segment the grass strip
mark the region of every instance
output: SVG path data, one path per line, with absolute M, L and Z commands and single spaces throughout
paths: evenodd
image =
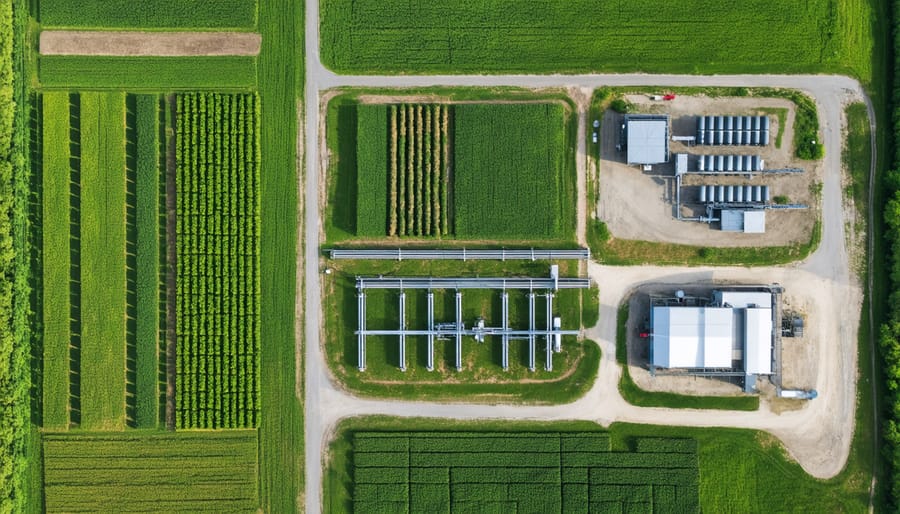
M 81 146 L 82 208 L 81 239 L 82 293 L 81 404 L 82 409 L 81 426 L 88 429 L 122 429 L 125 423 L 126 309 L 126 261 L 125 256 L 126 232 L 125 94 L 120 92 L 114 93 L 84 92 L 81 96 Z
M 136 227 L 137 231 L 136 260 L 136 401 L 135 424 L 142 429 L 156 427 L 159 419 L 158 370 L 159 360 L 158 346 L 159 306 L 159 228 L 158 215 L 159 193 L 159 120 L 158 97 L 154 95 L 137 95 L 135 99 L 136 157 Z
M 68 428 L 69 418 L 68 406 L 69 398 L 70 290 L 70 163 L 69 130 L 69 94 L 65 92 L 49 92 L 43 95 L 43 175 L 42 179 L 43 199 L 43 329 L 43 425 L 48 428 Z
M 155 90 L 190 89 L 248 89 L 256 86 L 256 58 L 239 56 L 161 57 L 61 56 L 41 56 L 38 62 L 38 76 L 43 87 L 61 87 L 75 89 Z

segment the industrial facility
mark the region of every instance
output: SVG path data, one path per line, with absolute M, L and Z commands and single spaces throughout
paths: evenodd
M 651 374 L 672 373 L 706 376 L 730 377 L 742 380 L 746 391 L 755 391 L 757 377 L 773 375 L 779 372 L 781 325 L 781 288 L 777 286 L 754 286 L 714 290 L 709 297 L 685 295 L 684 291 L 678 291 L 671 297 L 650 296 L 649 364 Z
M 625 116 L 623 125 L 625 134 L 626 158 L 629 165 L 639 164 L 647 169 L 653 165 L 669 162 L 669 115 L 656 115 L 634 114 Z
M 437 277 L 357 277 L 356 282 L 358 305 L 358 328 L 356 332 L 358 345 L 358 369 L 364 372 L 366 368 L 366 337 L 371 336 L 397 337 L 399 346 L 399 369 L 406 371 L 406 337 L 423 336 L 427 337 L 427 355 L 426 368 L 431 372 L 434 368 L 434 340 L 455 341 L 455 367 L 457 371 L 462 369 L 462 338 L 469 336 L 482 344 L 487 336 L 499 337 L 501 344 L 501 366 L 506 371 L 509 365 L 509 344 L 511 340 L 528 340 L 528 366 L 531 371 L 535 370 L 536 343 L 538 338 L 544 338 L 546 354 L 545 370 L 552 371 L 552 353 L 561 351 L 562 335 L 579 335 L 579 330 L 563 330 L 561 317 L 554 316 L 553 304 L 556 292 L 560 289 L 585 289 L 590 287 L 590 278 L 559 278 L 559 266 L 552 265 L 549 278 L 459 278 Z M 501 291 L 501 324 L 497 327 L 486 326 L 484 319 L 477 319 L 468 329 L 463 319 L 462 294 L 463 289 L 492 289 Z M 396 329 L 377 330 L 367 329 L 366 302 L 366 291 L 373 289 L 389 289 L 398 290 L 399 316 Z M 406 289 L 427 290 L 427 324 L 425 329 L 411 329 L 407 327 L 406 310 Z M 526 329 L 516 329 L 509 326 L 509 297 L 508 290 L 527 290 L 529 324 Z M 435 291 L 443 291 L 454 290 L 455 318 L 447 321 L 435 320 L 434 311 Z M 543 298 L 546 311 L 544 327 L 537 327 L 536 305 L 538 296 Z
M 769 128 L 769 118 L 765 116 L 697 116 L 697 126 L 696 143 L 700 145 L 751 145 L 768 146 L 770 137 Z

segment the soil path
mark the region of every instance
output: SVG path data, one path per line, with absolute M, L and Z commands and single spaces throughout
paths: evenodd
M 228 32 L 130 32 L 50 30 L 41 32 L 39 50 L 42 55 L 84 55 L 117 56 L 257 56 L 260 50 L 261 36 L 256 33 Z

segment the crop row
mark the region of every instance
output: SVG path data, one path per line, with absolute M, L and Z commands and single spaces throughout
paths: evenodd
M 207 93 L 178 95 L 176 123 L 177 197 L 177 279 L 176 283 L 177 345 L 176 425 L 183 428 L 228 428 L 257 426 L 258 419 L 259 294 L 258 97 L 250 94 L 227 95 Z

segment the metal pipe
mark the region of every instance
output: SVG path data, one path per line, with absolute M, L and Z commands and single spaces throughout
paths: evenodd
M 535 328 L 535 295 L 533 292 L 529 292 L 528 296 L 529 304 L 529 332 L 528 336 L 529 346 L 529 370 L 533 372 L 535 369 L 535 336 L 534 332 Z
M 365 339 L 366 321 L 366 316 L 365 309 L 366 309 L 365 294 L 361 290 L 358 294 L 358 325 L 359 329 L 358 336 L 358 368 L 362 373 L 366 368 L 366 360 L 365 347 L 366 343 Z
M 434 367 L 434 334 L 432 333 L 434 329 L 434 293 L 430 291 L 427 294 L 427 304 L 428 326 L 429 333 L 427 337 L 427 365 L 426 367 L 428 371 L 433 371 Z
M 461 292 L 457 291 L 455 296 L 456 318 L 456 346 L 455 363 L 457 371 L 461 371 L 462 367 L 462 319 Z
M 504 291 L 501 296 L 502 306 L 502 326 L 503 332 L 501 341 L 502 349 L 501 364 L 504 371 L 508 370 L 509 336 L 507 332 L 509 327 L 508 324 L 508 293 Z
M 406 293 L 401 291 L 399 298 L 399 321 L 401 333 L 399 335 L 399 358 L 400 370 L 404 372 L 406 371 L 406 324 L 405 307 Z

